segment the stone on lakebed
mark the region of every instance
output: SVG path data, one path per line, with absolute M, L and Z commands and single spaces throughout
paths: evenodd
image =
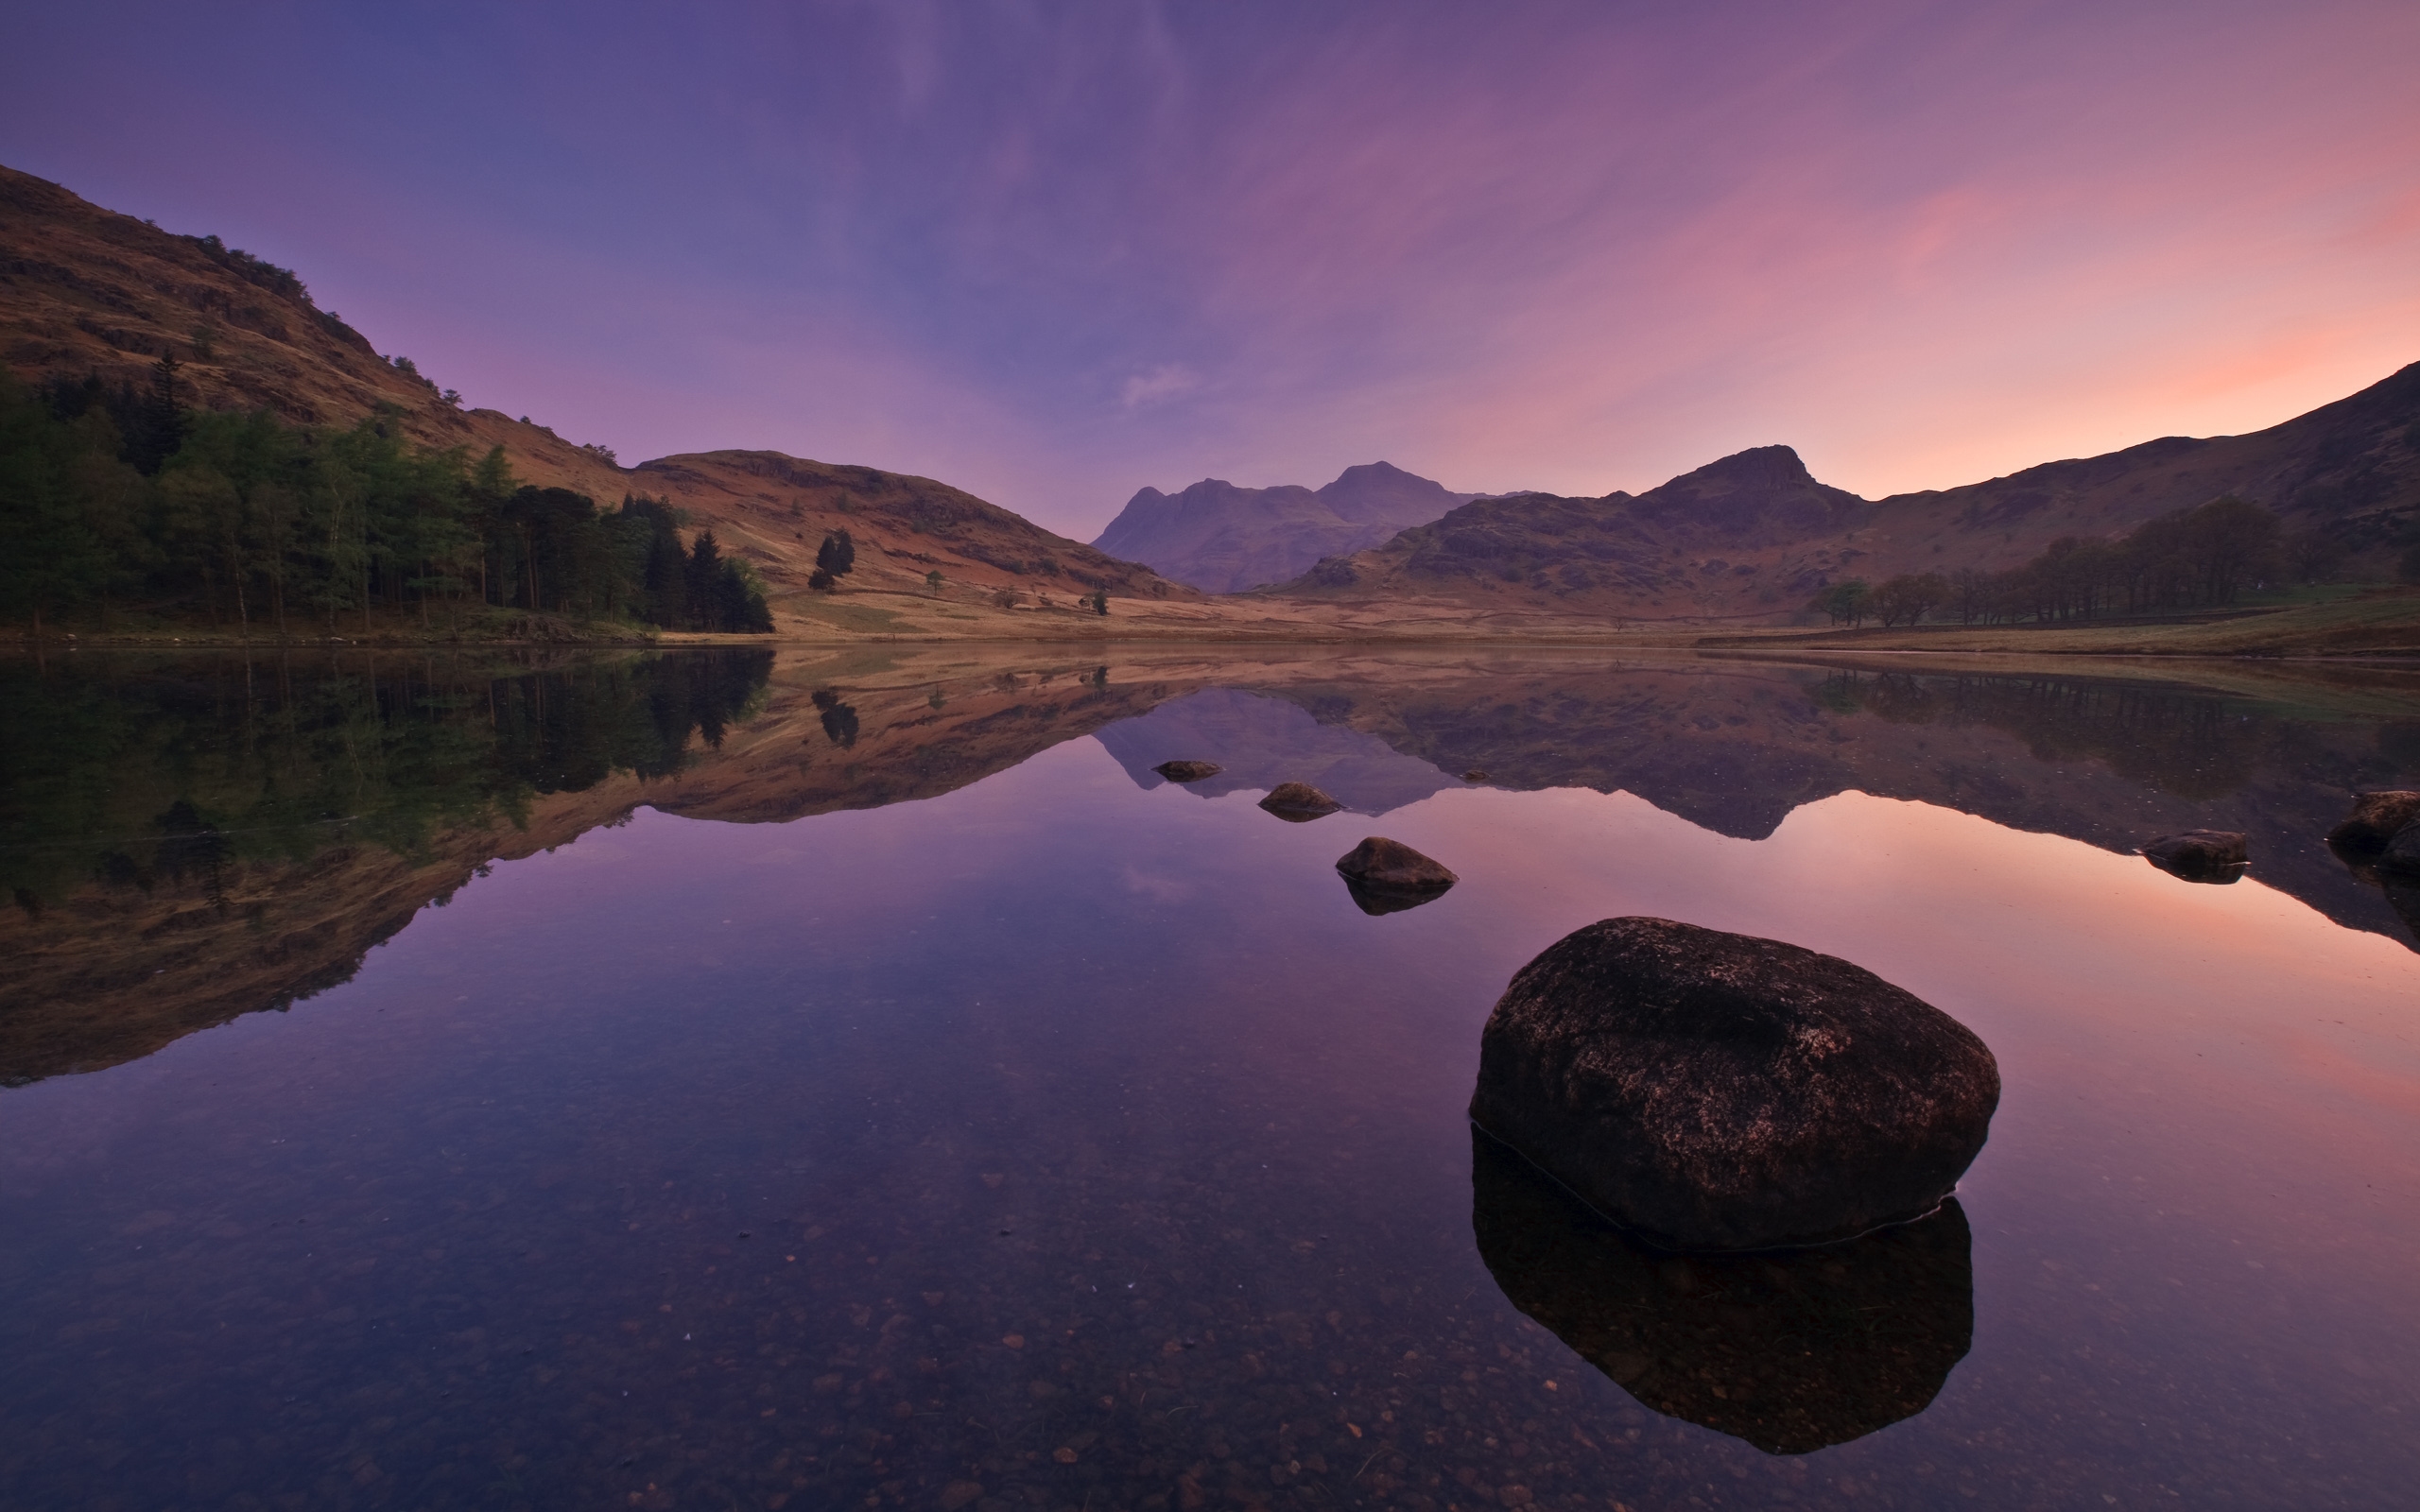
M 1370 836 L 1336 863 L 1336 868 L 1347 878 L 1373 888 L 1392 888 L 1421 891 L 1443 890 L 1460 880 L 1450 869 L 1409 846 L 1390 838 Z
M 1345 878 L 1352 900 L 1366 913 L 1375 916 L 1403 911 L 1436 899 L 1459 881 L 1458 875 L 1439 863 L 1403 843 L 1385 837 L 1370 836 L 1336 863 L 1336 869 Z
M 1303 822 L 1337 812 L 1344 806 L 1320 789 L 1300 782 L 1288 782 L 1277 785 L 1257 805 L 1278 817 L 1293 822 Z
M 2380 870 L 2405 877 L 2420 873 L 2420 819 L 2407 824 L 2389 840 L 2379 854 L 2377 864 Z
M 2420 820 L 2420 792 L 2396 790 L 2357 793 L 2352 812 L 2325 836 L 2329 845 L 2342 850 L 2375 852 L 2384 850 L 2397 833 Z
M 2196 830 L 2157 838 L 2142 847 L 2142 853 L 2154 867 L 2183 880 L 2201 883 L 2228 884 L 2239 877 L 2248 862 L 2247 837 L 2240 833 Z
M 1188 783 L 1204 780 L 1219 774 L 1224 768 L 1219 765 L 1212 762 L 1193 760 L 1170 760 L 1158 765 L 1151 769 L 1167 782 L 1178 783 Z
M 1852 963 L 1781 942 L 1650 918 L 1617 918 L 1584 927 L 1548 948 L 1517 973 L 1486 1023 L 1471 1118 L 1607 1217 L 1651 1244 L 1681 1252 L 1720 1252 L 1824 1245 L 1922 1216 L 1940 1205 L 1983 1145 L 2000 1091 L 1996 1061 L 1977 1036 L 1947 1015 Z

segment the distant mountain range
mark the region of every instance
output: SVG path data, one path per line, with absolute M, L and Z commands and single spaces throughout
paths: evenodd
M 1420 600 L 1535 607 L 1634 618 L 1770 617 L 1795 610 L 1812 592 L 1837 579 L 1970 567 L 1996 571 L 2030 561 L 2058 538 L 2113 536 L 2158 515 L 2232 492 L 2277 511 L 2285 524 L 2358 576 L 2389 576 L 2395 554 L 2420 541 L 2420 363 L 2356 394 L 2256 434 L 2204 439 L 2168 437 L 2099 457 L 2048 463 L 1983 483 L 1870 500 L 1817 481 L 1789 446 L 1761 447 L 1725 457 L 1643 493 L 1575 498 L 1538 493 L 1479 498 L 1370 548 L 1328 557 L 1270 593 L 1351 602 Z
M 2049 463 L 1986 482 L 1872 501 L 1819 482 L 1786 445 L 1743 451 L 1634 496 L 1469 495 L 1382 462 L 1352 467 L 1325 487 L 1245 489 L 1210 478 L 1172 495 L 1143 488 L 1090 546 L 935 480 L 752 450 L 682 455 L 624 467 L 605 448 L 576 445 L 544 426 L 460 402 L 314 301 L 296 274 L 221 245 L 96 207 L 39 178 L 0 167 L 0 362 L 20 377 L 147 387 L 163 354 L 177 357 L 181 396 L 202 408 L 270 409 L 291 422 L 347 426 L 374 414 L 421 445 L 479 453 L 502 445 L 523 482 L 571 489 L 611 506 L 628 492 L 664 496 L 764 576 L 779 625 L 829 634 L 992 635 L 1019 621 L 1071 629 L 1079 596 L 1099 589 L 1123 600 L 1121 630 L 1148 623 L 1172 633 L 1273 625 L 1286 633 L 1379 606 L 1390 623 L 1419 622 L 1433 604 L 1473 633 L 1543 614 L 1562 623 L 1788 619 L 1819 589 L 1841 578 L 2020 565 L 2061 537 L 2106 537 L 2230 491 L 2274 508 L 2306 548 L 2341 558 L 2341 576 L 2381 579 L 2420 538 L 2420 364 L 2308 414 L 2246 437 L 2161 438 L 2100 457 Z M 804 586 L 824 532 L 845 527 L 857 543 L 857 569 L 842 596 L 809 593 Z M 1203 601 L 1204 594 L 1257 593 L 1257 602 Z M 998 611 L 1048 605 L 1057 616 Z
M 1204 479 L 1171 496 L 1149 486 L 1138 490 L 1092 545 L 1108 554 L 1147 564 L 1167 577 L 1217 593 L 1235 593 L 1296 577 L 1324 557 L 1348 555 L 1385 542 L 1406 528 L 1427 524 L 1478 496 L 1456 492 L 1382 461 L 1350 468 L 1318 490 L 1290 485 L 1248 490 L 1219 479 Z

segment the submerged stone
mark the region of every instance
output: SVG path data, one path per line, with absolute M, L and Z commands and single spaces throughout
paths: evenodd
M 1943 1200 L 1983 1145 L 2000 1091 L 1996 1062 L 1979 1038 L 1947 1015 L 1854 964 L 1791 945 L 1650 918 L 1604 919 L 1561 939 L 1516 973 L 1484 1027 L 1472 1120 L 1648 1243 L 1674 1250 L 1715 1252 L 1824 1244 L 1925 1215 Z
M 2160 837 L 2143 846 L 2141 854 L 2155 867 L 2184 881 L 2226 885 L 2238 879 L 2248 863 L 2246 837 L 2241 833 L 2198 830 Z
M 1370 836 L 1336 863 L 1336 868 L 1348 878 L 1371 888 L 1441 892 L 1460 880 L 1450 869 L 1409 846 L 1387 837 Z
M 2397 833 L 2420 820 L 2420 792 L 2395 790 L 2359 793 L 2349 816 L 2327 833 L 2326 843 L 2340 850 L 2372 854 L 2384 850 Z
M 1473 1227 L 1480 1256 L 1508 1299 L 1649 1409 L 1735 1436 L 1770 1454 L 1801 1454 L 1859 1437 L 1924 1411 L 1971 1346 L 1974 1314 L 1970 1229 L 1954 1197 L 1922 1219 L 1827 1247 L 1746 1256 L 1682 1258 L 1648 1248 L 1607 1223 L 1512 1150 L 1473 1130 Z
M 1170 782 L 1186 783 L 1201 781 L 1219 774 L 1223 769 L 1221 765 L 1212 762 L 1193 760 L 1170 760 L 1160 764 L 1152 768 L 1155 773 Z
M 1318 788 L 1299 782 L 1288 782 L 1278 785 L 1260 801 L 1259 806 L 1277 816 L 1294 822 L 1303 822 L 1337 812 L 1344 806 Z
M 1403 911 L 1435 900 L 1460 880 L 1451 870 L 1410 847 L 1386 837 L 1370 836 L 1336 863 L 1337 869 L 1345 879 L 1352 900 L 1366 913 L 1375 916 Z

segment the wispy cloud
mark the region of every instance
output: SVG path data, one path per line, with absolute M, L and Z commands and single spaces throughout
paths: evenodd
M 1197 390 L 1201 387 L 1200 378 L 1182 364 L 1164 364 L 1127 377 L 1120 387 L 1120 406 L 1129 411 L 1159 404 Z

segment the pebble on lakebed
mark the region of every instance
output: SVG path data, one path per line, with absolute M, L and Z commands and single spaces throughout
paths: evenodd
M 1469 1114 L 1478 1125 L 1532 1161 L 1603 1215 L 1657 1247 L 1682 1252 L 1722 1252 L 1824 1245 L 1926 1215 L 1939 1205 L 1983 1146 L 2001 1089 L 1996 1060 L 1979 1038 L 1949 1016 L 1856 965 L 1789 944 L 1650 918 L 1604 919 L 1568 935 L 1520 970 L 1482 1030 L 1480 1070 Z

